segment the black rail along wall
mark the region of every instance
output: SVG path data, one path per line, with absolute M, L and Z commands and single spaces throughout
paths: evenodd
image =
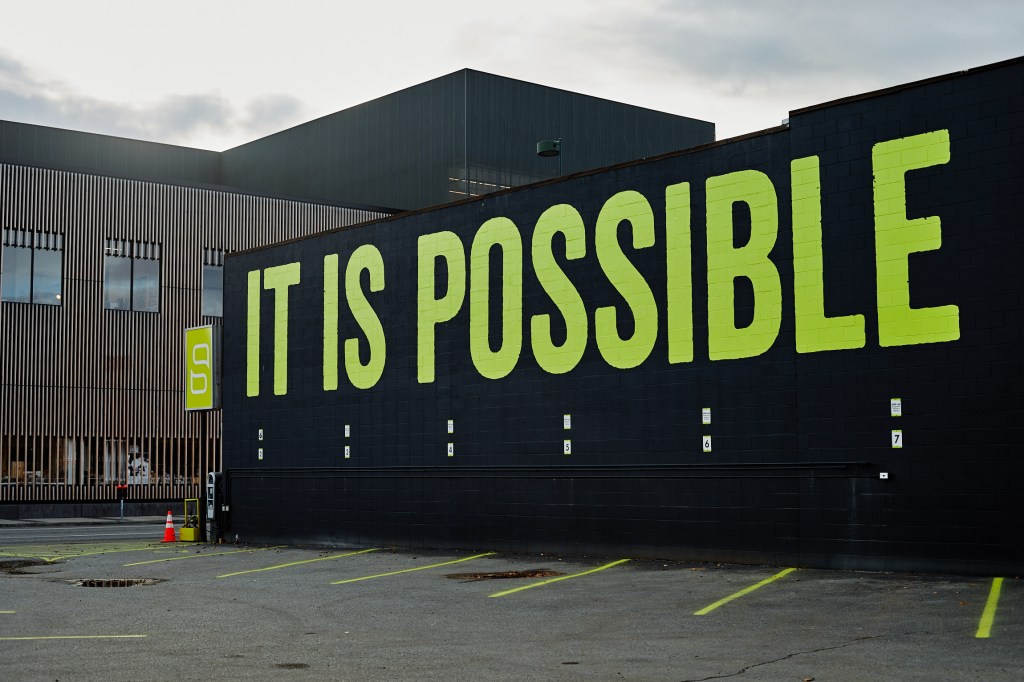
M 1024 62 L 1020 59 L 793 112 L 786 127 L 228 257 L 225 282 L 225 452 L 234 533 L 243 539 L 590 552 L 827 567 L 992 571 L 1024 568 L 1022 516 L 1022 274 L 1024 270 Z

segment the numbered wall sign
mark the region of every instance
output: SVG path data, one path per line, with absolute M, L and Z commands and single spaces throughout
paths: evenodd
M 264 458 L 264 452 L 263 448 L 258 448 L 258 460 L 263 460 Z
M 220 405 L 220 369 L 219 365 L 220 353 L 220 327 L 206 326 L 185 329 L 185 392 L 185 411 L 218 409 Z
M 902 430 L 891 430 L 891 447 L 897 449 L 902 448 L 904 444 L 903 439 L 903 434 Z
M 711 435 L 703 435 L 702 442 L 703 452 L 708 453 L 712 452 L 712 446 Z
M 448 441 L 447 446 L 447 456 L 449 457 L 453 457 L 454 455 L 454 443 Z
M 344 458 L 348 459 L 351 455 L 350 446 L 346 445 L 344 448 Z
M 572 455 L 572 449 L 571 440 L 565 439 L 563 445 L 563 451 L 565 455 Z

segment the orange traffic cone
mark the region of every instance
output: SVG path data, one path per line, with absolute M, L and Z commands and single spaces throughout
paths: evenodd
M 176 542 L 176 540 L 171 510 L 168 510 L 164 534 L 163 542 Z

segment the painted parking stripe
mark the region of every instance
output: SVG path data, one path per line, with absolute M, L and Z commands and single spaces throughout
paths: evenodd
M 0 637 L 0 641 L 24 641 L 47 640 L 71 640 L 94 639 L 122 639 L 145 638 L 149 635 L 141 634 L 131 634 L 129 635 L 59 635 L 37 636 L 16 636 Z
M 996 577 L 993 580 L 985 607 L 983 611 L 975 637 L 978 638 L 989 638 L 991 634 L 991 630 L 995 615 L 1003 581 L 1003 577 Z
M 16 612 L 17 611 L 11 610 L 0 610 L 0 614 L 15 614 Z
M 351 556 L 377 551 L 377 547 L 363 550 L 329 556 L 293 562 L 255 569 L 240 571 L 222 575 L 216 576 L 218 578 L 224 578 L 246 574 L 279 569 L 310 563 L 329 560 Z
M 693 614 L 699 616 L 705 615 L 729 602 L 739 598 L 773 582 L 782 578 L 798 569 L 796 568 L 788 568 L 768 578 L 735 593 L 715 602 L 704 608 Z
M 496 554 L 496 552 L 489 552 L 451 561 L 389 572 L 337 581 L 329 583 L 333 585 L 343 584 L 384 577 L 445 566 L 464 562 Z
M 51 563 L 65 559 L 87 556 L 115 553 L 120 553 L 140 551 L 150 551 L 164 549 L 158 545 L 145 545 L 147 546 L 126 548 L 121 547 L 92 551 L 72 551 L 54 555 L 25 553 L 36 550 L 38 548 L 22 548 L 19 553 L 13 553 L 0 551 L 0 556 L 13 558 L 36 559 Z
M 511 594 L 561 581 L 579 577 L 602 571 L 629 561 L 629 558 L 618 560 L 602 566 L 585 571 L 573 574 L 558 577 L 529 584 L 489 595 L 492 598 L 505 596 Z
M 157 559 L 125 564 L 122 566 L 127 567 L 179 560 L 210 557 L 240 553 L 248 553 L 280 548 L 285 546 L 271 546 L 269 547 L 255 548 L 222 552 L 216 552 L 204 554 L 192 554 L 184 556 Z

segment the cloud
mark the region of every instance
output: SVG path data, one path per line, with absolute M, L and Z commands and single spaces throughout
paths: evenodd
M 858 0 L 854 4 L 808 0 L 589 0 L 585 3 L 566 1 L 532 17 L 478 16 L 456 29 L 453 48 L 473 56 L 480 69 L 716 122 L 719 138 L 750 132 L 774 125 L 798 108 L 1019 56 L 1024 42 L 1024 22 L 1016 2 L 977 0 L 971 3 L 931 0 Z
M 11 56 L 0 53 L 0 118 L 50 126 L 166 143 L 201 146 L 204 139 L 230 139 L 242 143 L 302 121 L 303 107 L 301 101 L 291 95 L 277 94 L 263 95 L 237 105 L 218 93 L 175 94 L 165 96 L 154 102 L 142 103 L 115 102 L 81 94 L 60 81 L 48 80 L 34 73 L 24 64 Z
M 748 3 L 675 0 L 661 2 L 655 12 L 637 16 L 629 33 L 644 37 L 638 43 L 648 61 L 720 92 L 733 95 L 770 92 L 781 88 L 794 91 L 836 84 L 853 95 L 859 83 L 876 82 L 883 76 L 891 85 L 1008 58 L 1006 45 L 1024 45 L 1024 27 L 1011 3 L 994 0 L 977 0 L 971 3 L 895 2 L 888 0 L 858 0 L 855 6 L 806 0 Z

